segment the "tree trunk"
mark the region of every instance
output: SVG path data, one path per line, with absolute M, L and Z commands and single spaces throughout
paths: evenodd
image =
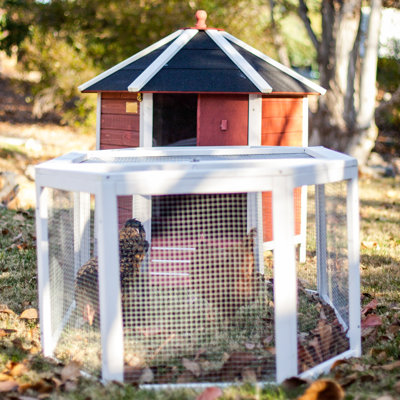
M 361 0 L 322 0 L 322 36 L 317 48 L 321 85 L 327 89 L 326 94 L 319 99 L 318 109 L 313 118 L 310 143 L 323 145 L 355 156 L 361 165 L 365 163 L 373 147 L 377 134 L 374 121 L 376 70 L 381 7 L 381 0 L 371 0 L 371 11 L 368 26 L 365 33 L 361 31 Z M 304 5 L 304 1 L 300 0 L 300 5 Z M 359 46 L 364 34 L 365 38 Z M 302 19 L 306 22 L 303 14 Z

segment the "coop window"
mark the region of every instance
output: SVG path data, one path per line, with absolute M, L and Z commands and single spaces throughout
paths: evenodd
M 171 145 L 178 146 L 191 146 L 196 145 L 197 117 L 197 94 L 170 94 L 160 93 L 153 95 L 153 146 L 167 146 Z

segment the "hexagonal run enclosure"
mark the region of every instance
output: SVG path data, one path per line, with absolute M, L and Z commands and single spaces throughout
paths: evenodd
M 354 158 L 320 147 L 301 148 L 295 147 L 183 147 L 179 148 L 145 148 L 72 153 L 36 166 L 37 200 L 37 225 L 40 313 L 43 351 L 47 356 L 80 361 L 84 370 L 107 379 L 152 385 L 224 384 L 247 379 L 263 382 L 279 382 L 294 375 L 313 376 L 327 369 L 336 359 L 360 355 L 360 332 L 357 165 Z M 262 198 L 265 193 L 270 195 L 273 210 L 269 216 L 263 211 Z M 263 228 L 272 225 L 272 237 L 267 247 L 263 239 Z M 305 257 L 297 255 L 300 241 L 307 244 Z M 298 241 L 298 232 L 305 238 Z

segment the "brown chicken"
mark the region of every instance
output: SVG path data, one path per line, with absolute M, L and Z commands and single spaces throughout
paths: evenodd
M 140 265 L 144 258 L 149 248 L 149 244 L 146 239 L 146 234 L 143 226 L 137 219 L 128 219 L 119 233 L 120 282 L 122 290 L 137 279 L 139 273 Z M 93 257 L 79 269 L 75 282 L 75 297 L 77 305 L 78 315 L 83 315 L 84 320 L 92 326 L 95 321 L 98 322 L 99 308 L 98 269 L 98 261 L 97 257 Z
M 257 285 L 259 281 L 259 273 L 255 270 L 254 247 L 254 238 L 257 232 L 253 228 L 248 235 L 239 243 L 224 247 L 215 243 L 201 243 L 193 257 L 191 265 L 191 279 L 192 287 L 196 289 L 204 299 L 215 306 L 219 310 L 221 318 L 229 318 L 233 316 L 238 308 L 254 300 L 257 293 Z

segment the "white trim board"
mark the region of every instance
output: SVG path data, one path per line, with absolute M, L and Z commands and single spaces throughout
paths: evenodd
M 78 87 L 79 91 L 83 91 L 94 84 L 116 72 L 121 69 L 130 64 L 145 56 L 164 45 L 173 40 L 182 33 L 183 30 L 178 30 L 155 43 L 130 57 L 107 70 L 88 81 L 84 83 Z
M 167 48 L 128 86 L 128 91 L 133 92 L 138 92 L 163 68 L 165 64 L 177 54 L 199 31 L 196 29 L 189 29 L 187 30 L 183 30 L 176 40 Z
M 227 39 L 246 50 L 268 63 L 273 66 L 277 68 L 288 75 L 296 79 L 322 95 L 326 93 L 326 89 L 309 80 L 293 70 L 283 65 L 264 54 L 260 51 L 256 49 L 244 42 L 230 34 L 226 32 L 222 32 L 222 35 Z
M 264 79 L 236 49 L 226 40 L 221 31 L 211 30 L 206 30 L 207 34 L 243 73 L 260 91 L 262 93 L 272 93 L 272 87 Z

